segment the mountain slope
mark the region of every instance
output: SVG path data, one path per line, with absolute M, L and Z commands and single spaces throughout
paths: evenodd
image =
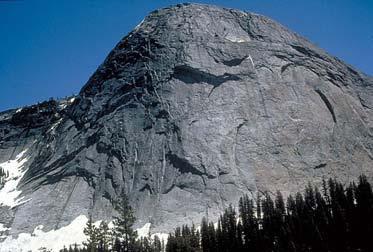
M 198 221 L 207 213 L 212 220 L 230 203 L 235 203 L 242 194 L 281 190 L 285 194 L 301 190 L 308 181 L 319 184 L 322 178 L 335 177 L 345 182 L 351 181 L 363 172 L 372 179 L 373 149 L 373 80 L 316 47 L 303 38 L 265 17 L 255 14 L 198 4 L 185 4 L 154 11 L 133 31 L 120 41 L 89 80 L 75 99 L 58 102 L 51 101 L 18 111 L 12 110 L 0 114 L 0 163 L 13 160 L 24 173 L 17 186 L 22 199 L 16 207 L 4 205 L 0 208 L 0 222 L 7 228 L 2 235 L 16 237 L 21 233 L 30 233 L 41 224 L 44 231 L 57 230 L 83 215 L 92 215 L 95 220 L 110 220 L 114 214 L 111 201 L 116 199 L 122 190 L 127 191 L 138 218 L 137 228 L 151 222 L 152 232 L 167 232 L 177 224 Z

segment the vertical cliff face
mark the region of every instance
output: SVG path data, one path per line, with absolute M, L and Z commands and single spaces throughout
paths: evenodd
M 9 111 L 0 115 L 0 161 L 14 160 L 21 164 L 22 175 L 17 188 L 23 201 L 12 209 L 8 206 L 2 206 L 0 222 L 11 228 L 4 233 L 15 236 L 21 232 L 31 232 L 38 225 L 43 225 L 45 230 L 58 229 L 70 223 L 78 216 L 92 214 L 95 219 L 111 219 L 114 213 L 111 203 L 123 189 L 127 192 L 136 211 L 139 227 L 150 222 L 154 232 L 167 232 L 177 224 L 198 221 L 206 213 L 213 219 L 228 203 L 235 203 L 242 194 L 268 190 L 287 193 L 301 190 L 308 181 L 319 183 L 323 177 L 334 177 L 347 182 L 364 173 L 373 178 L 373 80 L 327 54 L 304 39 L 271 20 L 260 15 L 205 5 L 187 4 L 154 11 L 133 31 L 121 40 L 94 74 L 75 99 L 49 104 L 44 112 L 37 106 L 19 111 Z

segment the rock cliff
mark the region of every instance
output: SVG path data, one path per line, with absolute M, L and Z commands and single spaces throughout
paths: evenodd
M 0 221 L 4 226 L 3 235 L 16 237 L 20 233 L 30 233 L 39 225 L 43 225 L 43 231 L 56 230 L 70 224 L 77 216 L 90 214 L 97 220 L 110 220 L 115 213 L 111 203 L 123 189 L 127 192 L 138 217 L 137 227 L 151 222 L 152 232 L 167 232 L 181 223 L 199 222 L 202 216 L 207 215 L 213 219 L 230 203 L 236 203 L 241 194 L 280 190 L 286 194 L 301 190 L 307 182 L 319 183 L 324 178 L 334 177 L 345 182 L 351 181 L 363 173 L 373 179 L 373 79 L 338 60 L 286 28 L 264 16 L 235 10 L 195 4 L 183 4 L 151 12 L 136 28 L 120 41 L 85 85 L 77 97 L 61 101 L 51 101 L 17 110 L 0 113 L 0 166 L 16 162 L 19 170 L 17 189 L 19 193 L 14 202 L 0 207 Z

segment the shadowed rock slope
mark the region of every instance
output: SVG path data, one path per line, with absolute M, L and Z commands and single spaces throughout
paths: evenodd
M 95 220 L 110 219 L 114 213 L 111 203 L 123 189 L 127 192 L 138 217 L 138 227 L 151 222 L 153 232 L 167 232 L 176 225 L 199 221 L 202 216 L 208 214 L 212 221 L 228 203 L 235 203 L 242 194 L 268 190 L 287 193 L 301 190 L 308 181 L 319 183 L 324 178 L 335 177 L 345 182 L 351 181 L 363 172 L 372 179 L 373 171 L 373 80 L 316 47 L 306 40 L 275 22 L 260 15 L 206 5 L 184 4 L 152 12 L 144 21 L 118 43 L 74 100 L 43 103 L 17 111 L 13 110 L 0 114 L 0 163 L 15 159 L 22 152 L 24 174 L 17 187 L 24 200 L 14 207 L 1 206 L 0 222 L 11 228 L 4 233 L 9 236 L 32 231 L 41 223 L 46 231 L 65 226 L 78 216 L 92 214 Z

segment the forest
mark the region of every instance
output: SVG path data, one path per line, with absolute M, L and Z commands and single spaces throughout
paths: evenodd
M 371 185 L 365 176 L 361 176 L 357 182 L 344 185 L 334 179 L 324 180 L 320 189 L 308 184 L 304 191 L 290 196 L 285 200 L 280 192 L 272 195 L 268 192 L 260 194 L 253 198 L 246 195 L 240 198 L 236 208 L 231 205 L 223 212 L 215 224 L 204 217 L 196 229 L 196 225 L 177 227 L 169 236 L 168 241 L 162 241 L 156 237 L 138 237 L 132 226 L 135 221 L 133 210 L 128 203 L 127 197 L 123 194 L 121 199 L 116 206 L 119 216 L 114 218 L 114 227 L 110 230 L 104 221 L 99 227 L 95 227 L 90 220 L 84 230 L 88 238 L 83 249 L 73 245 L 60 251 L 65 252 L 79 252 L 83 251 L 96 252 L 158 252 L 162 251 L 171 252 L 285 252 L 350 252 L 354 251 L 369 252 L 373 251 L 373 194 Z

